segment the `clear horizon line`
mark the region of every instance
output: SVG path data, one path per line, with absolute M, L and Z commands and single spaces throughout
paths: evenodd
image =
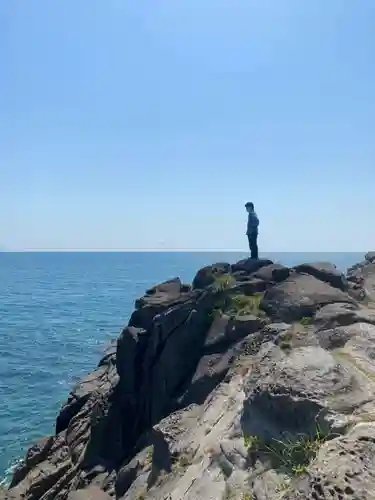
M 193 253 L 210 253 L 217 252 L 224 253 L 228 252 L 239 253 L 249 253 L 249 249 L 201 249 L 197 248 L 191 249 L 170 249 L 166 248 L 160 249 L 155 249 L 136 248 L 132 249 L 1 249 L 0 253 L 182 253 L 186 252 Z M 260 252 L 263 255 L 270 253 L 361 253 L 365 254 L 367 250 L 303 250 L 267 250 Z

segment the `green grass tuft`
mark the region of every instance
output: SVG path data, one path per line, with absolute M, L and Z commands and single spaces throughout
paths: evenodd
M 285 350 L 290 350 L 291 348 L 291 342 L 288 340 L 282 340 L 279 345 L 280 349 Z
M 304 316 L 306 317 L 302 317 L 300 320 L 301 325 L 305 326 L 309 326 L 313 324 L 313 318 L 308 316 Z
M 257 293 L 251 296 L 243 295 L 237 295 L 232 297 L 228 309 L 232 314 L 241 315 L 247 315 L 251 314 L 257 316 L 265 313 L 259 308 L 263 297 L 263 293 Z
M 192 462 L 189 459 L 189 457 L 185 455 L 184 455 L 179 458 L 179 466 L 182 467 L 186 467 Z
M 212 286 L 215 293 L 221 293 L 233 287 L 236 282 L 236 280 L 229 274 L 225 274 L 218 276 L 215 280 Z
M 289 474 L 295 476 L 301 475 L 307 473 L 308 466 L 316 456 L 320 448 L 324 442 L 333 437 L 332 435 L 324 435 L 320 430 L 318 426 L 314 436 L 300 435 L 293 439 L 287 436 L 280 440 L 272 439 L 270 443 L 262 442 L 260 438 L 256 436 L 248 436 L 244 438 L 244 445 L 250 453 L 261 453 L 268 456 L 274 466 L 282 469 Z
M 260 438 L 257 436 L 251 435 L 249 436 L 245 436 L 244 439 L 244 444 L 245 448 L 249 451 L 258 451 L 260 446 L 261 442 Z
M 152 463 L 153 461 L 153 445 L 149 446 L 146 453 L 145 462 L 148 463 Z

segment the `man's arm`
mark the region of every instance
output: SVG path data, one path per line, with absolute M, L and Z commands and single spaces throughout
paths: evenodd
M 252 234 L 258 228 L 259 224 L 259 220 L 256 214 L 255 213 L 251 213 L 248 215 L 247 234 Z

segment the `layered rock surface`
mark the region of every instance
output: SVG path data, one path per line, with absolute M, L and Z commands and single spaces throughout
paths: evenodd
M 9 491 L 0 492 L 1 500 L 147 500 L 220 500 L 375 499 L 375 256 L 369 252 L 364 262 L 353 267 L 345 277 L 330 263 L 310 263 L 289 269 L 266 260 L 245 260 L 235 264 L 219 263 L 200 270 L 190 287 L 175 279 L 154 287 L 138 300 L 128 325 L 106 353 L 96 369 L 73 389 L 57 418 L 55 435 L 44 438 L 29 449 L 22 465 L 16 470 Z

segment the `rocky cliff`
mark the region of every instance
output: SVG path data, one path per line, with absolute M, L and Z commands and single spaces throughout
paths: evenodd
M 111 498 L 127 500 L 219 500 L 375 499 L 375 254 L 368 253 L 365 261 L 353 267 L 345 277 L 330 263 L 305 264 L 289 269 L 266 260 L 246 260 L 233 264 L 221 263 L 199 270 L 191 287 L 175 279 L 156 286 L 137 301 L 129 323 L 93 372 L 73 389 L 57 418 L 55 435 L 44 438 L 29 449 L 23 463 L 15 473 L 9 490 L 0 494 L 5 500 L 107 500 Z

